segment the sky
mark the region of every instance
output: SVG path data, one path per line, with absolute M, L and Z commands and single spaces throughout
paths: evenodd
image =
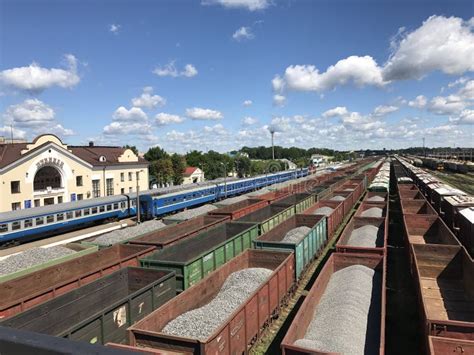
M 275 131 L 275 144 L 288 147 L 323 147 L 342 150 L 420 147 L 424 136 L 427 146 L 474 147 L 474 6 L 472 1 L 300 0 L 129 0 L 54 0 L 0 0 L 0 135 L 30 140 L 42 133 L 55 133 L 68 144 L 135 145 L 142 151 L 157 145 L 171 152 L 184 153 L 193 149 L 225 152 L 247 146 L 270 145 L 270 130 Z

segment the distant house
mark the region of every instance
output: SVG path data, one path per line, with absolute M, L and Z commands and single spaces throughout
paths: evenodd
M 314 166 L 318 166 L 322 164 L 328 163 L 334 157 L 328 156 L 326 156 L 318 154 L 313 154 L 311 157 L 311 162 Z
M 187 167 L 184 172 L 183 175 L 183 184 L 191 184 L 199 182 L 203 182 L 205 180 L 204 176 L 204 172 L 199 168 L 195 167 Z
M 297 168 L 297 164 L 296 164 L 291 161 L 287 159 L 276 159 L 286 164 L 288 168 L 288 169 L 292 170 Z

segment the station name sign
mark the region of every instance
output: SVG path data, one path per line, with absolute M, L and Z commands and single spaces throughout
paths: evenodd
M 37 162 L 36 164 L 37 168 L 44 167 L 42 166 L 49 165 L 54 165 L 60 167 L 58 168 L 63 168 L 64 164 L 64 162 L 57 158 L 49 157 L 48 158 L 44 158 Z

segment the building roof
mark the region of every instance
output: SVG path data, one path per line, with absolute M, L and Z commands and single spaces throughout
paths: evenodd
M 14 162 L 21 157 L 21 151 L 25 149 L 26 149 L 27 143 L 11 143 L 7 144 L 0 144 L 0 168 L 2 168 Z
M 183 174 L 185 176 L 190 176 L 199 168 L 195 167 L 186 167 L 186 168 Z

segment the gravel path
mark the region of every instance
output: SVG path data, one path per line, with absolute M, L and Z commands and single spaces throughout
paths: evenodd
M 382 217 L 383 213 L 383 209 L 378 207 L 373 207 L 366 210 L 365 210 L 361 213 L 361 217 Z
M 226 206 L 248 199 L 248 197 L 244 195 L 240 195 L 232 198 L 229 198 L 216 202 L 214 205 L 218 207 Z
M 214 299 L 205 305 L 182 314 L 170 322 L 163 328 L 162 333 L 190 338 L 194 338 L 203 341 L 209 337 L 221 324 L 225 322 L 230 315 L 243 303 L 247 300 L 249 296 L 263 284 L 272 273 L 272 270 L 264 268 L 247 268 L 230 274 Z
M 76 253 L 74 250 L 61 246 L 55 246 L 47 248 L 33 248 L 11 256 L 0 261 L 0 276 L 6 275 L 12 273 L 40 264 L 68 255 Z
M 368 197 L 367 201 L 372 202 L 383 202 L 386 200 L 383 197 L 379 196 L 373 196 L 369 198 Z
M 93 240 L 93 243 L 103 246 L 110 246 L 141 235 L 147 233 L 158 230 L 166 226 L 161 220 L 150 220 L 134 226 L 128 227 L 110 232 L 102 235 Z
M 380 337 L 379 332 L 380 314 L 380 285 L 381 281 L 380 274 L 369 268 L 361 265 L 352 265 L 334 273 L 331 277 L 304 337 L 296 341 L 295 345 L 304 346 L 313 350 L 329 352 L 336 352 L 349 355 L 354 355 L 374 354 L 378 353 L 378 346 Z M 369 313 L 371 302 L 373 307 Z M 375 295 L 372 301 L 373 290 Z
M 359 247 L 373 248 L 383 246 L 383 236 L 382 229 L 372 225 L 366 225 L 353 230 L 348 240 L 347 245 Z
M 346 198 L 342 196 L 338 195 L 334 196 L 329 200 L 336 201 L 344 201 Z
M 327 216 L 327 217 L 331 215 L 334 210 L 333 208 L 329 207 L 322 207 L 317 209 L 311 214 L 318 215 L 323 215 Z
M 213 205 L 208 204 L 200 207 L 189 209 L 170 216 L 163 218 L 163 221 L 167 222 L 168 221 L 177 221 L 182 222 L 201 215 L 206 214 L 211 211 L 217 209 L 217 207 Z
M 298 244 L 311 230 L 312 229 L 306 226 L 300 226 L 302 227 L 297 227 L 288 231 L 284 237 L 281 241 L 281 242 Z

